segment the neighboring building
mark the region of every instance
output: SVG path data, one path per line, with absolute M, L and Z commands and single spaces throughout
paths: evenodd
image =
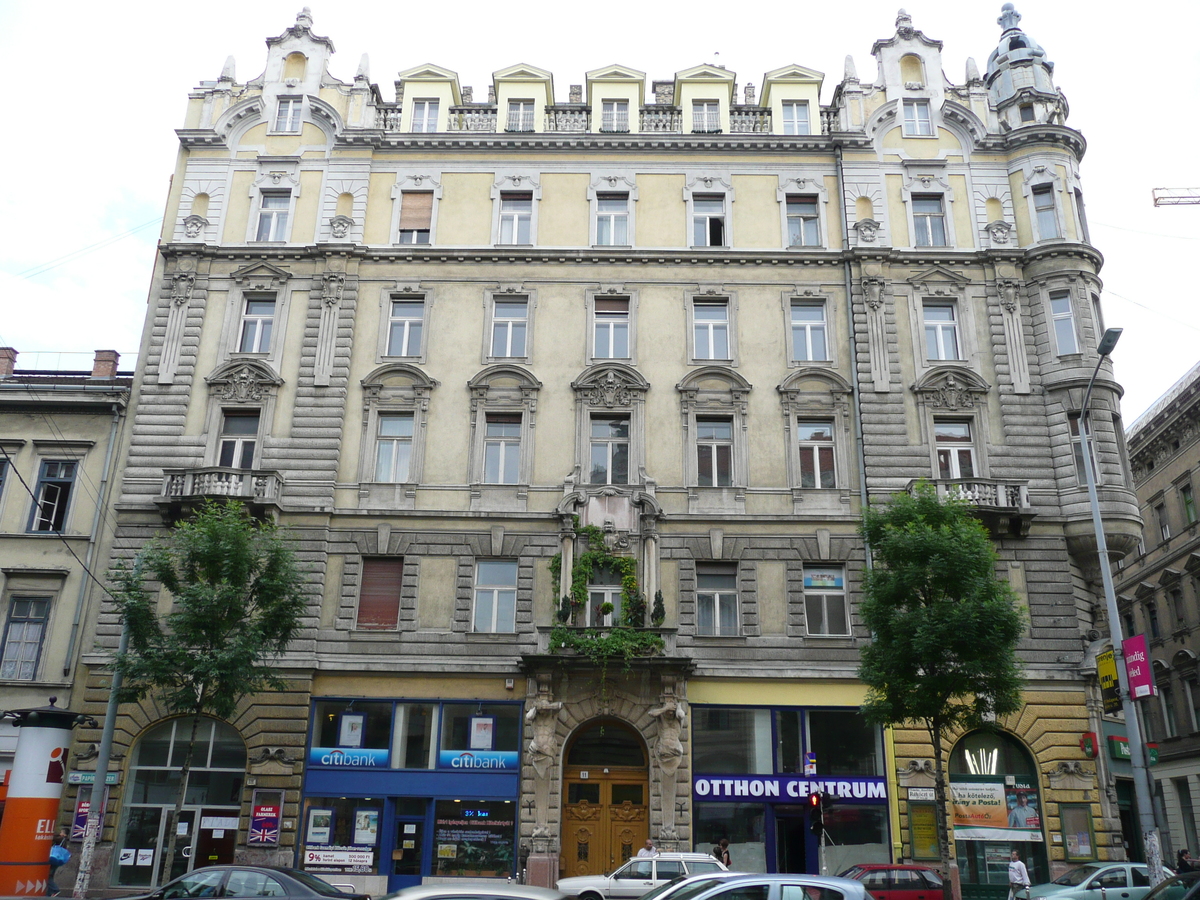
M 1004 574 L 1029 607 L 1027 706 L 997 733 L 967 735 L 947 749 L 956 782 L 979 783 L 1016 813 L 955 842 L 964 880 L 980 894 L 1002 892 L 1011 839 L 1026 841 L 1033 878 L 1043 882 L 1075 861 L 1123 857 L 1116 802 L 1101 792 L 1078 739 L 1100 727 L 1083 652 L 1099 622 L 1095 541 L 1073 439 L 1083 387 L 1097 361 L 1100 255 L 1087 241 L 1078 166 L 1084 148 L 1043 53 L 1005 8 L 1000 47 L 960 85 L 944 81 L 941 48 L 901 14 L 895 35 L 873 45 L 878 71 L 860 82 L 852 64 L 823 107 L 821 73 L 794 64 L 768 71 L 758 92 L 721 67 L 701 64 L 660 82 L 621 64 L 595 69 L 560 103 L 549 72 L 523 64 L 499 70 L 483 103 L 446 68 L 422 64 L 399 73 L 396 103 L 384 103 L 364 63 L 349 84 L 329 74 L 332 45 L 304 14 L 269 45 L 264 75 L 239 84 L 232 68 L 192 91 L 154 279 L 117 524 L 121 560 L 204 497 L 240 497 L 293 532 L 312 578 L 305 630 L 283 662 L 292 689 L 246 702 L 237 717 L 203 732 L 211 753 L 188 800 L 176 867 L 237 858 L 300 865 L 377 893 L 435 875 L 509 875 L 522 866 L 536 883 L 610 868 L 651 836 L 663 847 L 706 850 L 726 836 L 738 868 L 815 872 L 819 856 L 803 801 L 816 784 L 837 795 L 825 865 L 930 857 L 931 751 L 919 730 L 880 733 L 859 720 L 858 650 L 869 637 L 856 613 L 865 553 L 856 531 L 862 507 L 923 480 L 970 499 L 995 534 Z M 125 887 L 148 883 L 169 806 L 173 722 L 150 700 L 122 711 L 117 748 L 127 759 L 102 846 L 106 878 Z M 1111 549 L 1134 547 L 1141 526 L 1119 439 L 1118 388 L 1106 363 L 1092 407 Z M 606 637 L 633 657 L 604 656 L 596 635 L 646 604 L 646 625 Z M 104 653 L 92 652 L 93 716 L 101 713 Z M 98 620 L 100 649 L 115 646 L 118 624 L 109 609 Z
M 83 701 L 74 684 L 80 653 L 94 651 L 93 636 L 86 627 L 104 590 L 87 574 L 87 569 L 103 578 L 113 527 L 111 515 L 111 487 L 124 436 L 132 372 L 117 372 L 119 355 L 113 351 L 96 351 L 91 372 L 16 369 L 18 353 L 12 348 L 0 347 L 0 615 L 0 710 L 42 707 L 53 696 L 61 709 Z M 6 718 L 0 726 L 0 782 L 12 763 L 18 732 Z
M 1141 719 L 1150 739 L 1158 743 L 1158 763 L 1151 768 L 1159 801 L 1160 825 L 1169 831 L 1168 851 L 1198 848 L 1196 808 L 1200 800 L 1200 687 L 1197 654 L 1200 650 L 1200 533 L 1193 481 L 1200 478 L 1200 365 L 1192 369 L 1129 428 L 1126 435 L 1132 474 L 1145 523 L 1144 538 L 1135 553 L 1126 558 L 1114 576 L 1125 635 L 1144 634 L 1148 642 L 1158 691 L 1158 697 L 1140 701 Z

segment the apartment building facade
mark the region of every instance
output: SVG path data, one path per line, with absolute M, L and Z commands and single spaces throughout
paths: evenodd
M 998 732 L 959 736 L 948 750 L 953 777 L 1037 814 L 956 840 L 963 881 L 986 893 L 1005 881 L 998 859 L 1018 840 L 1040 881 L 1073 861 L 1123 856 L 1118 815 L 1077 744 L 1097 718 L 1083 652 L 1097 621 L 1095 549 L 1074 438 L 1082 389 L 1097 359 L 1100 256 L 1087 239 L 1078 169 L 1084 146 L 1043 51 L 1004 9 L 1001 40 L 982 75 L 973 61 L 961 85 L 943 79 L 940 45 L 900 15 L 893 35 L 872 46 L 877 72 L 860 80 L 852 62 L 824 106 L 821 73 L 795 64 L 767 71 L 757 91 L 720 66 L 698 65 L 659 82 L 624 64 L 595 69 L 560 102 L 550 73 L 525 63 L 498 70 L 482 102 L 445 67 L 421 64 L 399 73 L 395 100 L 385 103 L 364 62 L 351 82 L 331 75 L 332 41 L 316 34 L 307 11 L 268 45 L 265 73 L 242 84 L 232 68 L 191 92 L 139 363 L 135 420 L 117 511 L 126 556 L 204 497 L 236 497 L 290 529 L 311 579 L 305 631 L 282 662 L 292 689 L 247 701 L 234 721 L 208 724 L 205 786 L 189 798 L 177 872 L 202 859 L 292 863 L 375 892 L 440 876 L 504 877 L 523 870 L 534 884 L 609 869 L 652 836 L 661 847 L 705 850 L 727 837 L 739 869 L 818 871 L 818 853 L 802 807 L 810 790 L 831 792 L 829 872 L 854 862 L 930 858 L 931 751 L 920 731 L 870 729 L 859 718 L 858 648 L 869 637 L 855 613 L 865 555 L 856 529 L 862 507 L 922 481 L 971 500 L 996 537 L 1004 575 L 1029 607 L 1027 706 Z M 151 701 L 123 710 L 117 737 L 127 761 L 101 845 L 112 884 L 148 884 L 164 828 L 175 723 Z M 1126 481 L 1115 383 L 1105 362 L 1092 415 L 1112 547 L 1121 553 L 1137 541 L 1138 506 Z M 101 652 L 88 655 L 96 707 L 106 678 Z M 101 641 L 115 646 L 119 625 L 109 609 L 96 622 Z

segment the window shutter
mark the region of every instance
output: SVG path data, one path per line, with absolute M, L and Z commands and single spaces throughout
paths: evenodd
M 629 298 L 613 298 L 595 297 L 595 308 L 597 312 L 627 312 L 629 307 Z
M 403 571 L 403 559 L 364 559 L 356 628 L 364 630 L 395 630 L 398 626 L 398 620 Z
M 404 230 L 428 230 L 430 227 L 433 203 L 433 192 L 415 192 L 403 191 L 399 229 Z

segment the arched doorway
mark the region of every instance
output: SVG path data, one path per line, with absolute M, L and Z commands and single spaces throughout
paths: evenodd
M 1008 892 L 1007 868 L 1011 852 L 1018 851 L 1034 884 L 1048 882 L 1050 877 L 1044 842 L 1044 808 L 1036 765 L 1029 751 L 1014 737 L 1001 731 L 975 731 L 961 738 L 949 758 L 949 777 L 954 795 L 954 840 L 965 900 L 998 900 Z
M 649 834 L 649 773 L 646 747 L 639 734 L 625 723 L 614 720 L 596 720 L 581 727 L 572 738 L 565 755 L 562 807 L 563 811 L 561 864 L 564 877 L 606 873 L 637 852 Z
M 176 829 L 176 846 L 170 874 L 174 877 L 202 866 L 232 863 L 237 836 L 247 757 L 243 740 L 232 725 L 204 717 L 198 724 L 187 793 Z M 180 717 L 153 726 L 138 741 L 133 752 L 123 803 L 114 882 L 119 885 L 153 885 L 167 841 L 167 816 L 175 804 L 180 781 L 180 772 L 194 720 Z

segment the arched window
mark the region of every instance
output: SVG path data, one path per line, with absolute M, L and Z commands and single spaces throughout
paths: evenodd
M 239 818 L 247 758 L 244 742 L 236 729 L 224 722 L 202 716 L 197 726 L 186 795 L 176 830 L 177 838 L 171 878 L 191 870 L 194 859 L 203 864 L 231 864 L 239 830 Z M 192 733 L 193 718 L 177 718 L 155 725 L 141 737 L 133 751 L 128 783 L 124 791 L 116 878 L 119 885 L 153 885 L 167 841 L 167 816 L 175 804 L 180 781 L 180 773 Z
M 567 766 L 617 766 L 642 767 L 648 765 L 643 744 L 639 736 L 624 724 L 611 721 L 599 721 L 586 726 L 575 735 L 567 754 Z

